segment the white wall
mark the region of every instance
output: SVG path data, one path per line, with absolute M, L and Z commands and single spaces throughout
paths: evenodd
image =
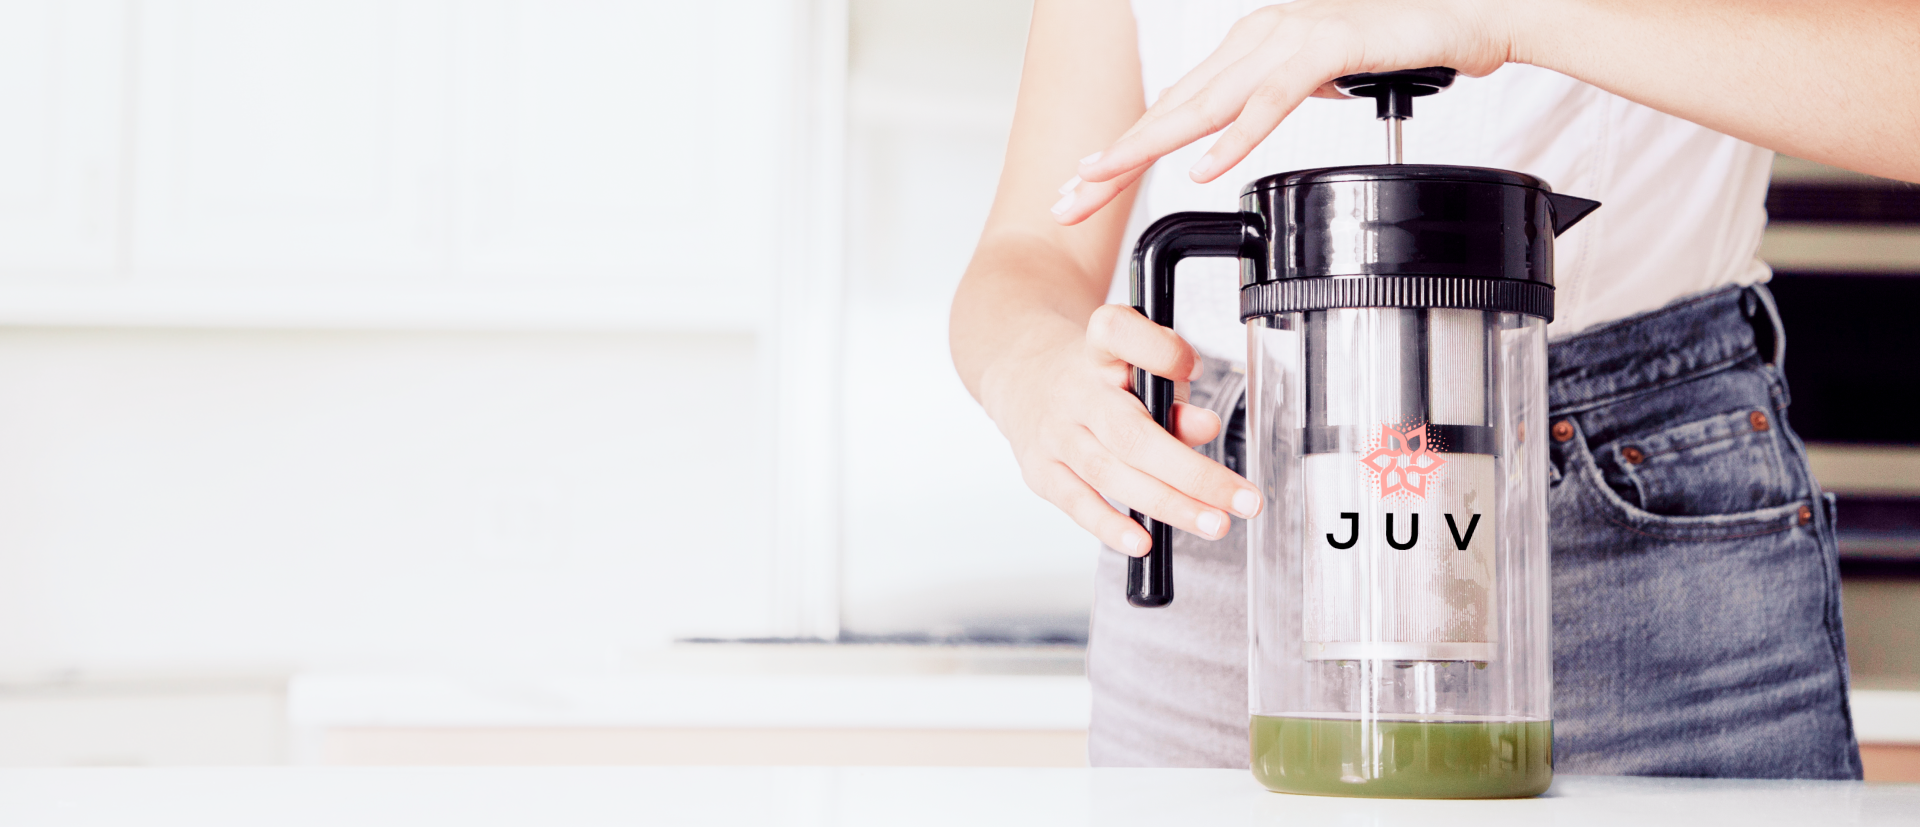
M 995 188 L 1016 94 L 1031 0 L 931 3 L 908 0 L 862 0 L 854 4 L 849 107 L 849 243 L 845 378 L 846 506 L 843 616 L 846 630 L 862 634 L 1039 636 L 1084 634 L 1096 543 L 1059 512 L 1026 489 L 1007 444 L 957 380 L 946 348 L 949 301 L 982 227 Z
M 612 669 L 677 634 L 756 634 L 766 627 L 768 601 L 766 484 L 753 436 L 758 431 L 751 337 L 718 335 L 17 330 L 0 333 L 0 658 L 8 671 L 389 668 Z

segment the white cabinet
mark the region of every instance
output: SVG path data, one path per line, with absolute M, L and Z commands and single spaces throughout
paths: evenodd
M 245 290 L 309 284 L 417 283 L 445 280 L 450 141 L 447 92 L 451 82 L 447 36 L 449 10 L 443 3 L 376 0 L 264 3 L 247 0 L 156 0 L 142 5 L 137 66 L 138 92 L 131 260 L 135 282 L 218 285 Z
M 8 284 L 28 275 L 63 284 L 108 276 L 114 271 L 121 210 L 122 137 L 127 29 L 123 3 L 100 0 L 0 1 L 0 284 Z
M 806 0 L 739 0 L 699 3 L 496 0 L 146 0 L 132 3 L 0 2 L 0 275 L 0 323 L 300 327 L 567 327 L 757 329 L 769 316 L 768 290 L 781 248 L 777 237 L 808 177 L 791 137 L 804 129 L 810 5 Z
M 481 284 L 550 280 L 712 298 L 764 284 L 771 254 L 772 200 L 779 195 L 789 98 L 783 86 L 792 73 L 788 5 L 774 0 L 724 3 L 495 2 L 464 4 L 456 17 L 458 174 L 456 270 Z M 694 289 L 703 284 L 722 287 L 720 294 Z

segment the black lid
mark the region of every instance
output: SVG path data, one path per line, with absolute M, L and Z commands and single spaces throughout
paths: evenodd
M 1598 206 L 1596 202 L 1552 193 L 1545 181 L 1525 173 L 1476 167 L 1395 164 L 1303 170 L 1262 178 L 1243 190 L 1242 209 L 1265 217 L 1266 260 L 1243 267 L 1243 317 L 1337 306 L 1434 306 L 1513 310 L 1551 318 L 1552 238 Z M 1314 284 L 1280 284 L 1308 279 L 1323 280 Z M 1385 279 L 1355 279 L 1351 277 L 1416 277 Z
M 1348 166 L 1300 170 L 1268 176 L 1249 183 L 1242 191 L 1243 197 L 1262 190 L 1330 183 L 1401 180 L 1418 181 L 1454 181 L 1524 187 L 1551 192 L 1551 188 L 1544 180 L 1528 174 L 1501 169 L 1445 165 L 1388 164 L 1380 165 Z

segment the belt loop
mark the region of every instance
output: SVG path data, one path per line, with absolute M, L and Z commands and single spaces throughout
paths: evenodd
M 1784 328 L 1779 317 L 1776 303 L 1769 289 L 1763 284 L 1754 284 L 1744 288 L 1741 303 L 1743 313 L 1753 327 L 1756 347 L 1765 360 L 1779 370 L 1784 371 L 1784 358 L 1786 343 Z

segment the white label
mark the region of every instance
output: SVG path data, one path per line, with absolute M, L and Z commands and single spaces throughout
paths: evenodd
M 1387 428 L 1355 452 L 1312 454 L 1304 458 L 1306 512 L 1303 561 L 1303 626 L 1306 658 L 1316 660 L 1378 659 L 1489 661 L 1495 639 L 1495 458 L 1487 455 L 1425 452 L 1423 425 L 1400 432 Z

